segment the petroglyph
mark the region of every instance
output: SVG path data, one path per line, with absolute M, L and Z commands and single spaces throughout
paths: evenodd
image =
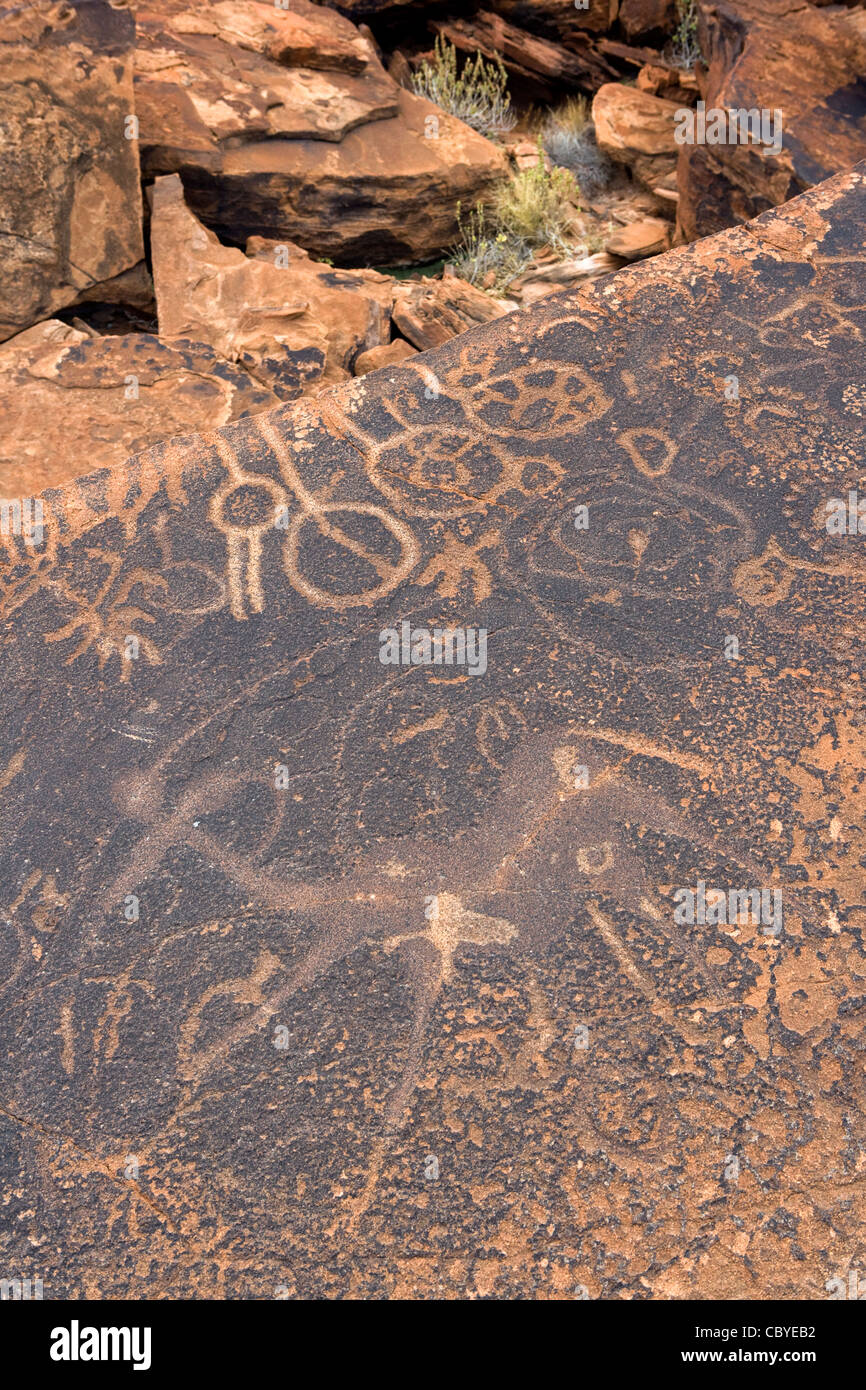
M 786 554 L 775 539 L 770 539 L 762 554 L 743 562 L 734 573 L 732 581 L 736 593 L 752 606 L 774 606 L 787 598 L 798 573 L 807 573 L 842 579 L 852 583 L 866 579 L 866 561 L 857 557 L 841 559 L 835 562 L 818 563 Z
M 669 472 L 677 453 L 677 445 L 665 432 L 650 428 L 638 428 L 622 431 L 619 436 L 619 441 L 639 472 L 650 478 L 662 477 Z M 657 461 L 651 463 L 650 458 L 654 455 L 659 455 Z
M 420 838 L 382 845 L 373 861 L 360 861 L 342 878 L 298 885 L 268 866 L 233 853 L 201 824 L 217 810 L 226 809 L 256 774 L 234 776 L 213 772 L 185 793 L 173 811 L 166 811 L 163 788 L 181 747 L 164 753 L 158 774 L 127 781 L 116 789 L 117 804 L 143 828 L 143 838 L 102 898 L 104 911 L 116 910 L 120 893 L 142 893 L 170 850 L 184 844 L 256 902 L 275 912 L 298 914 L 304 923 L 302 952 L 288 969 L 275 951 L 262 951 L 250 975 L 214 984 L 193 1005 L 179 1026 L 178 1075 L 189 1084 L 181 1114 L 232 1052 L 266 1032 L 289 1002 L 357 951 L 377 943 L 385 953 L 406 952 L 413 1002 L 402 1070 L 385 1109 L 388 1134 L 404 1125 L 417 1081 L 420 1051 L 443 989 L 450 984 L 467 947 L 536 948 L 554 932 L 569 933 L 584 906 L 612 952 L 612 963 L 640 986 L 655 1015 L 691 1045 L 722 1045 L 713 1023 L 697 1029 L 644 980 L 598 903 L 606 899 L 660 927 L 671 948 L 692 963 L 703 1007 L 710 1015 L 728 1008 L 720 982 L 686 935 L 673 928 L 671 907 L 660 904 L 642 861 L 621 830 L 627 823 L 688 840 L 716 854 L 720 851 L 666 801 L 649 795 L 597 749 L 599 744 L 660 762 L 709 780 L 713 770 L 706 760 L 623 731 L 582 728 L 552 732 L 522 742 L 482 823 L 454 842 L 447 871 L 438 860 L 436 844 Z M 247 1016 L 217 1037 L 201 1023 L 210 1001 L 226 994 L 251 1006 Z M 389 1150 L 383 1138 L 374 1145 L 363 1193 L 350 1209 L 356 1221 L 374 1198 L 377 1174 Z M 589 785 L 577 784 L 573 771 L 578 764 L 589 769 Z M 127 980 L 121 995 L 125 1010 L 134 1003 Z M 715 782 L 733 780 L 716 771 Z M 562 742 L 580 732 L 581 742 Z
M 169 445 L 45 496 L 44 548 L 0 554 L 2 641 L 0 1000 L 2 1172 L 13 1228 L 22 1211 L 58 1297 L 269 1297 L 284 1284 L 302 1297 L 462 1296 L 482 1250 L 495 1252 L 494 1296 L 557 1297 L 557 1268 L 601 1298 L 816 1298 L 861 1237 L 862 1104 L 864 698 L 859 538 L 826 534 L 823 504 L 864 485 L 856 397 L 866 290 L 860 244 L 866 182 L 855 170 L 754 226 L 706 239 L 323 396 Z M 380 664 L 379 632 L 400 626 L 486 630 L 486 673 Z M 747 916 L 677 925 L 674 893 L 697 882 L 738 892 L 758 885 L 783 894 L 784 934 L 771 940 Z

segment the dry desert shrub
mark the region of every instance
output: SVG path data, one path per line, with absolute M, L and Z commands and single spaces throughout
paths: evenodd
M 412 78 L 413 91 L 417 94 L 428 99 L 478 132 L 489 136 L 509 131 L 517 122 L 511 110 L 511 99 L 507 89 L 507 74 L 499 56 L 488 63 L 479 52 L 458 71 L 457 49 L 441 36 L 436 36 L 433 61 L 424 61 Z
M 584 97 L 572 97 L 548 114 L 542 126 L 542 138 L 544 149 L 553 164 L 572 172 L 583 195 L 588 198 L 596 197 L 609 183 L 615 171 L 612 162 L 597 146 L 589 102 Z

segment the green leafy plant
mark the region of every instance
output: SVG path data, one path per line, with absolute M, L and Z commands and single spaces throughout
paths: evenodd
M 494 210 L 497 223 L 501 230 L 533 247 L 549 245 L 556 250 L 567 250 L 567 239 L 572 227 L 578 190 L 573 176 L 568 170 L 558 167 L 546 168 L 541 136 L 539 138 L 536 164 L 520 171 L 499 187 L 495 197 Z
M 478 52 L 473 61 L 470 57 L 459 72 L 456 47 L 441 36 L 436 37 L 433 60 L 422 62 L 412 79 L 413 90 L 480 133 L 490 135 L 509 131 L 515 126 L 516 118 L 510 109 L 511 99 L 507 89 L 507 73 L 498 54 L 490 63 Z
M 500 290 L 524 270 L 531 260 L 531 253 L 527 244 L 496 225 L 489 222 L 483 205 L 479 202 L 464 219 L 458 202 L 457 217 L 461 241 L 453 250 L 450 262 L 458 276 L 477 286 L 493 277 L 492 289 Z
M 669 55 L 672 61 L 679 67 L 690 70 L 702 56 L 698 36 L 698 21 L 697 0 L 677 0 L 678 24 L 671 41 Z
M 531 263 L 534 248 L 548 246 L 561 255 L 570 254 L 577 189 L 572 175 L 562 168 L 546 169 L 540 136 L 536 164 L 513 175 L 499 186 L 494 196 L 492 215 L 486 213 L 483 204 L 477 204 L 464 221 L 459 203 L 457 211 L 461 242 L 453 249 L 450 262 L 460 277 L 500 292 Z

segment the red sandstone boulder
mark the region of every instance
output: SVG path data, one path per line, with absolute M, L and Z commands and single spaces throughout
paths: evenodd
M 619 23 L 629 42 L 652 35 L 669 32 L 675 27 L 677 19 L 677 9 L 675 0 L 620 0 L 619 11 Z
M 409 358 L 417 355 L 417 350 L 403 339 L 395 339 L 392 343 L 370 349 L 359 355 L 355 362 L 354 373 L 356 377 L 364 376 L 373 371 L 393 366 L 399 365 Z
M 455 276 L 447 276 L 441 279 L 428 279 L 410 282 L 397 282 L 393 315 L 394 325 L 407 340 L 420 350 L 429 350 L 472 328 L 502 316 L 508 310 L 496 300 L 467 282 Z
M 100 468 L 118 469 L 129 455 L 172 436 L 208 431 L 278 405 L 277 397 L 202 343 L 179 340 L 170 345 L 147 333 L 100 337 L 53 319 L 28 328 L 0 346 L 0 416 L 4 421 L 0 444 L 0 496 L 29 496 Z
M 137 16 L 136 104 L 140 116 L 142 168 L 146 177 L 179 172 L 192 210 L 223 239 L 242 244 L 250 234 L 290 240 L 342 264 L 413 263 L 438 257 L 457 237 L 456 206 L 482 200 L 507 168 L 504 152 L 457 120 L 400 87 L 385 72 L 368 37 L 331 10 L 296 0 L 288 17 L 255 0 L 183 7 L 180 0 L 152 0 Z
M 627 224 L 610 235 L 605 242 L 605 249 L 610 255 L 619 257 L 628 261 L 634 261 L 658 254 L 670 248 L 671 240 L 671 225 L 666 221 L 656 218 L 645 218 Z
M 513 24 L 556 40 L 570 47 L 580 47 L 585 40 L 586 33 L 606 33 L 616 21 L 621 0 L 587 0 L 579 7 L 574 0 L 489 0 L 488 8 L 503 16 Z
M 489 59 L 500 58 L 511 79 L 518 83 L 523 94 L 544 102 L 554 102 L 564 89 L 582 88 L 591 91 L 617 76 L 617 72 L 604 57 L 599 54 L 586 34 L 576 35 L 568 46 L 532 34 L 512 24 L 500 15 L 481 10 L 471 19 L 434 20 L 431 27 L 468 56 L 479 52 Z
M 699 31 L 708 68 L 703 94 L 708 110 L 765 111 L 770 119 L 769 136 L 778 128 L 781 138 L 765 144 L 734 142 L 681 145 L 678 172 L 680 229 L 686 240 L 704 236 L 756 215 L 791 198 L 835 172 L 845 170 L 866 156 L 866 101 L 863 94 L 863 77 L 866 72 L 866 15 L 862 9 L 817 8 L 809 3 L 793 9 L 785 0 L 701 0 Z
M 101 297 L 98 286 L 136 266 L 143 258 L 138 151 L 135 136 L 132 74 L 134 29 L 130 13 L 101 0 L 77 7 L 62 3 L 8 6 L 0 14 L 0 341 L 85 296 Z
M 653 189 L 671 183 L 675 176 L 678 148 L 675 137 L 675 119 L 679 105 L 626 84 L 610 83 L 601 87 L 594 98 L 592 112 L 598 146 L 614 160 L 628 166 L 638 180 Z
M 207 343 L 226 360 L 240 364 L 281 399 L 291 399 L 346 379 L 356 354 L 389 341 L 392 281 L 372 271 L 339 271 L 313 260 L 297 245 L 250 238 L 248 253 L 224 245 L 201 224 L 186 204 L 178 175 L 158 179 L 152 189 L 151 246 L 160 335 L 166 341 L 181 339 Z

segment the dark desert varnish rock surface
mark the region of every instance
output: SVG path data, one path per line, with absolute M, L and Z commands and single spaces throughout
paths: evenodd
M 863 475 L 866 171 L 860 165 L 763 218 L 477 330 L 432 353 L 306 401 L 164 446 L 45 497 L 43 547 L 3 538 L 0 1174 L 4 1193 L 0 1267 L 12 1277 L 42 1277 L 47 1297 L 487 1297 L 822 1298 L 862 1250 L 865 745 L 862 606 L 866 536 L 827 533 L 826 501 L 866 487 Z M 487 668 L 381 664 L 380 631 L 403 624 L 487 629 Z M 785 927 L 777 937 L 750 921 L 677 925 L 673 893 L 697 886 L 781 890 Z

